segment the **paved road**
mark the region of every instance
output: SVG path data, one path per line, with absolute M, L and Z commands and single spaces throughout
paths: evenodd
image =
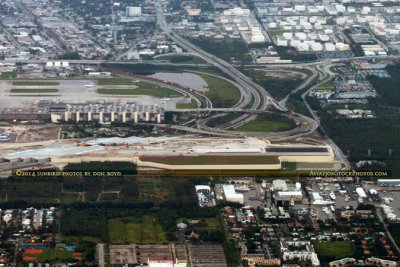
M 400 254 L 400 250 L 396 242 L 388 229 L 386 224 L 382 216 L 382 207 L 381 209 L 380 207 L 376 209 L 376 213 L 378 217 L 378 218 L 383 225 L 386 233 L 389 238 L 397 251 L 398 254 Z
M 320 86 L 328 82 L 332 79 L 333 79 L 335 74 L 331 72 L 330 71 L 330 65 L 326 66 L 323 67 L 321 80 L 322 79 L 324 80 L 323 81 L 316 84 L 311 87 L 301 95 L 301 97 L 307 108 L 315 121 L 317 121 L 319 126 L 321 130 L 325 135 L 326 140 L 329 145 L 331 146 L 334 151 L 335 154 L 339 161 L 343 162 L 345 166 L 344 165 L 343 169 L 348 170 L 351 168 L 350 164 L 347 158 L 342 151 L 334 142 L 330 137 L 326 135 L 325 129 L 323 127 L 320 123 L 320 120 L 316 113 L 312 110 L 311 106 L 307 103 L 306 97 L 311 91 Z
M 307 69 L 311 71 L 312 73 L 312 75 L 303 83 L 291 92 L 279 102 L 280 105 L 286 107 L 287 100 L 288 100 L 290 96 L 301 90 L 305 88 L 317 77 L 318 73 L 315 69 L 311 68 L 304 67 Z
M 97 243 L 96 250 L 97 250 L 98 264 L 99 267 L 103 267 L 105 266 L 104 257 L 104 244 L 102 243 L 98 244 Z
M 158 23 L 165 33 L 169 35 L 174 41 L 189 52 L 195 54 L 207 62 L 215 66 L 225 73 L 232 77 L 238 85 L 239 85 L 245 90 L 244 101 L 248 103 L 254 97 L 254 102 L 251 109 L 258 110 L 266 110 L 269 105 L 274 106 L 277 110 L 286 111 L 287 109 L 283 107 L 262 87 L 254 82 L 248 77 L 235 68 L 234 66 L 223 60 L 213 55 L 206 52 L 189 42 L 189 41 L 178 35 L 171 29 L 165 19 L 160 1 L 156 1 L 156 6 Z M 310 131 L 314 130 L 318 127 L 318 123 L 312 119 L 305 116 L 301 116 L 297 113 L 295 119 L 301 123 L 301 125 L 310 124 L 316 127 L 310 127 Z M 236 127 L 255 119 L 257 115 L 244 115 L 237 119 L 234 124 L 228 125 L 228 127 Z M 238 105 L 238 107 L 243 107 L 247 105 L 243 104 L 242 105 Z M 199 127 L 204 127 L 204 125 L 200 125 Z M 204 129 L 210 131 L 213 129 Z

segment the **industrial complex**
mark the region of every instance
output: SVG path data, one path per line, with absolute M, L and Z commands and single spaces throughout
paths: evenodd
M 295 169 L 341 169 L 341 163 L 336 159 L 332 148 L 328 145 L 306 145 L 276 144 L 272 145 L 267 141 L 255 138 L 237 139 L 178 137 L 153 137 L 145 138 L 135 137 L 121 138 L 116 137 L 112 138 L 102 138 L 89 140 L 77 143 L 70 140 L 63 140 L 42 148 L 37 145 L 22 144 L 15 146 L 11 149 L 4 149 L 0 151 L 3 162 L 3 170 L 7 169 L 12 170 L 14 165 L 21 169 L 21 164 L 34 165 L 49 164 L 55 166 L 63 166 L 69 163 L 73 163 L 97 161 L 122 161 L 135 163 L 140 170 L 165 171 L 263 171 L 274 170 Z

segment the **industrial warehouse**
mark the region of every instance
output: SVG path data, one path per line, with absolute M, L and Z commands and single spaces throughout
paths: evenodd
M 76 163 L 96 161 L 108 161 L 131 162 L 137 165 L 139 171 L 149 171 L 179 174 L 180 171 L 187 171 L 200 174 L 206 171 L 220 171 L 231 173 L 238 171 L 264 171 L 277 170 L 296 169 L 302 170 L 313 169 L 340 169 L 341 163 L 336 160 L 332 148 L 328 145 L 292 145 L 288 144 L 280 145 L 271 145 L 268 141 L 256 138 L 235 139 L 205 138 L 183 137 L 157 137 L 99 138 L 77 143 L 73 141 L 60 141 L 51 146 L 39 148 L 37 146 L 31 147 L 21 144 L 20 148 L 6 149 L 1 150 L 1 165 L 3 170 L 23 167 L 24 163 L 28 166 L 45 164 L 61 168 L 70 163 Z

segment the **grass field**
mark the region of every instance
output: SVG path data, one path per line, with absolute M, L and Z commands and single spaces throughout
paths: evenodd
M 232 130 L 238 131 L 251 132 L 274 132 L 290 130 L 296 126 L 294 122 L 286 117 L 274 114 L 266 114 L 258 116 L 255 120 Z
M 98 89 L 98 93 L 102 94 L 123 95 L 148 95 L 157 97 L 161 98 L 166 97 L 179 97 L 183 95 L 180 93 L 168 88 L 159 86 L 144 82 L 139 82 L 134 84 L 139 88 L 131 89 Z
M 198 107 L 197 102 L 193 99 L 192 98 L 190 103 L 177 103 L 176 106 L 177 109 L 189 109 L 196 108 Z
M 308 75 L 307 73 L 297 69 L 293 69 L 294 74 L 289 75 L 285 76 L 285 72 L 282 72 L 280 77 L 268 76 L 268 71 L 243 68 L 241 67 L 241 71 L 245 74 L 251 78 L 260 85 L 273 96 L 279 100 L 280 100 L 296 88 L 303 82 L 306 80 L 301 78 L 300 72 Z M 269 74 L 280 74 L 278 73 L 272 72 Z
M 251 57 L 246 42 L 239 40 L 221 40 L 217 41 L 211 38 L 200 38 L 198 39 L 190 39 L 193 43 L 206 51 L 219 57 L 229 62 L 251 62 Z
M 163 231 L 161 225 L 157 221 L 155 217 L 148 215 L 141 217 L 130 217 L 114 219 L 109 220 L 108 224 L 110 241 L 112 243 L 118 244 L 127 243 L 141 243 L 139 244 L 148 243 L 167 243 L 168 241 L 166 235 Z
M 86 241 L 96 243 L 101 243 L 105 241 L 99 236 L 100 237 L 88 236 L 61 236 L 61 241 L 64 242 L 74 244 L 74 243 L 78 243 L 82 241 Z
M 41 81 L 15 81 L 14 80 L 13 85 L 20 86 L 56 86 L 60 84 L 59 82 L 55 82 Z
M 28 257 L 35 257 L 34 261 L 41 262 L 45 262 L 49 261 L 51 262 L 55 261 L 59 262 L 66 261 L 75 257 L 76 256 L 72 255 L 73 252 L 55 249 L 44 249 L 42 253 L 38 254 L 34 254 L 30 255 L 31 254 L 24 254 Z M 82 256 L 77 256 L 80 257 Z
M 319 257 L 333 260 L 348 257 L 353 257 L 357 254 L 357 250 L 355 246 L 352 242 L 348 242 L 342 241 L 344 242 L 318 242 L 314 243 L 315 250 Z
M 139 192 L 146 195 L 161 199 L 167 199 L 173 197 L 172 190 L 168 187 L 168 183 L 162 180 L 154 179 L 138 178 L 139 186 L 138 184 L 139 190 Z
M 227 115 L 219 117 L 214 118 L 210 120 L 206 123 L 207 126 L 212 127 L 216 127 L 231 121 L 238 118 L 244 114 L 238 113 L 228 113 Z
M 207 82 L 209 90 L 205 94 L 212 102 L 214 107 L 218 108 L 231 107 L 239 101 L 240 97 L 240 91 L 236 86 L 229 82 L 220 78 L 215 77 L 205 74 L 197 74 L 200 76 Z
M 11 88 L 10 93 L 47 93 L 58 92 L 58 89 L 51 88 L 47 89 L 47 88 L 45 89 L 12 89 Z
M 79 193 L 75 192 L 64 192 L 62 197 L 61 199 L 62 203 L 71 203 L 77 201 L 78 201 L 78 199 Z
M 17 75 L 15 71 L 12 71 L 8 72 L 2 72 L 0 76 L 1 79 L 12 79 L 17 77 Z
M 172 63 L 177 63 L 196 64 L 206 64 L 206 62 L 202 59 L 198 57 L 189 55 L 167 55 L 158 57 L 157 56 L 157 60 L 168 60 Z
M 132 83 L 132 79 L 126 78 L 109 78 L 105 79 L 99 79 L 98 81 L 98 85 L 131 85 Z

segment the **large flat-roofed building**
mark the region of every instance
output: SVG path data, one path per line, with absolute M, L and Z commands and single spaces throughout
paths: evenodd
M 192 155 L 150 156 L 141 156 L 137 158 L 137 162 L 138 166 L 149 167 L 172 170 L 221 170 L 225 169 L 234 170 L 274 170 L 281 169 L 281 164 L 279 158 L 275 156 L 255 155 L 244 155 L 227 154 L 219 155 L 205 154 L 201 155 Z
M 228 267 L 225 257 L 224 251 L 222 245 L 216 244 L 187 244 L 188 249 L 190 262 L 192 267 Z
M 149 258 L 148 263 L 148 267 L 173 267 L 175 266 L 174 261 L 172 258 Z
M 177 266 L 184 266 L 187 262 L 186 248 L 184 244 L 180 244 L 172 245 L 174 244 L 158 245 L 141 245 L 131 244 L 129 245 L 110 245 L 109 254 L 110 252 L 110 265 L 113 267 L 131 266 L 144 265 L 156 267 L 161 267 L 174 266 L 175 263 L 181 263 L 182 265 Z
M 256 138 L 212 138 L 206 137 L 196 138 L 184 136 L 180 137 L 149 137 L 143 138 L 134 136 L 125 138 L 114 137 L 110 138 L 99 138 L 75 143 L 65 140 L 49 146 L 29 149 L 0 150 L 0 156 L 6 161 L 32 160 L 47 159 L 55 166 L 62 166 L 66 164 L 93 161 L 124 161 L 131 162 L 137 165 L 139 171 L 183 174 L 194 173 L 199 174 L 212 173 L 219 174 L 223 173 L 246 174 L 264 174 L 276 170 L 296 169 L 300 170 L 321 169 L 340 169 L 340 162 L 335 161 L 334 155 L 330 146 L 316 146 L 315 150 L 310 146 L 293 146 L 295 149 L 288 149 L 289 145 L 274 145 L 274 152 L 268 149 L 267 141 Z
M 164 119 L 164 109 L 155 104 L 156 105 L 139 105 L 126 103 L 112 102 L 104 102 L 100 103 L 94 103 L 72 104 L 60 103 L 34 107 L 32 108 L 22 108 L 0 109 L 0 120 L 5 121 L 50 121 L 54 123 L 71 122 L 94 122 L 103 123 L 120 122 L 124 123 L 128 122 L 132 122 L 136 123 L 141 122 L 150 122 L 161 123 Z
M 93 104 L 66 104 L 63 110 L 58 104 L 56 111 L 53 107 L 48 108 L 50 113 L 52 122 L 97 122 L 101 123 L 114 122 L 134 122 L 136 123 L 140 121 L 149 122 L 155 122 L 159 123 L 164 120 L 164 110 L 156 105 L 135 105 L 129 104 L 107 103 L 97 103 Z
M 218 244 L 204 244 L 200 245 L 194 244 L 171 244 L 149 245 L 141 245 L 131 244 L 129 245 L 110 245 L 109 252 L 111 267 L 139 266 L 160 267 L 184 267 L 188 266 L 197 267 L 227 267 L 224 251 L 222 245 Z M 190 266 L 188 263 L 188 258 L 190 261 Z
M 223 189 L 226 201 L 228 202 L 232 202 L 242 204 L 244 204 L 244 197 L 242 193 L 237 193 L 235 189 L 234 185 L 230 184 L 224 184 L 223 187 Z
M 268 155 L 275 155 L 279 157 L 282 162 L 294 162 L 321 163 L 334 162 L 334 153 L 332 148 L 328 145 L 324 146 L 302 145 L 267 145 L 264 152 Z

